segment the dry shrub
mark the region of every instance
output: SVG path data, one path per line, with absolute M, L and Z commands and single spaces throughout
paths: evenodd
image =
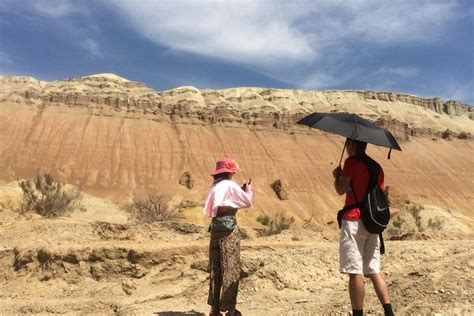
M 51 218 L 61 216 L 74 209 L 80 196 L 80 192 L 76 190 L 68 191 L 64 190 L 64 184 L 56 181 L 54 179 L 51 175 L 46 173 L 42 175 L 38 175 L 32 180 L 19 181 L 19 185 L 23 192 L 23 199 L 19 211 L 23 213 L 27 211 L 32 210 L 44 217 Z
M 294 222 L 294 217 L 286 217 L 282 212 L 276 214 L 274 218 L 270 218 L 269 216 L 265 215 L 261 215 L 257 217 L 257 221 L 266 227 L 261 233 L 262 235 L 267 236 L 279 234 L 284 230 L 289 229 Z
M 428 228 L 432 229 L 433 230 L 441 230 L 444 224 L 444 220 L 438 217 L 434 219 L 430 218 L 428 222 Z
M 415 205 L 408 209 L 409 213 L 411 214 L 415 221 L 415 224 L 418 229 L 419 232 L 423 232 L 424 230 L 424 226 L 423 228 L 420 212 L 425 208 L 422 206 L 417 206 Z
M 391 224 L 388 230 L 388 234 L 392 236 L 402 235 L 403 231 L 405 230 L 405 226 L 406 220 L 404 219 L 399 215 L 395 217 L 395 218 L 391 223 Z
M 155 194 L 152 194 L 145 198 L 141 198 L 135 197 L 132 203 L 126 206 L 126 208 L 132 215 L 137 223 L 149 223 L 172 220 L 178 217 L 178 210 L 171 210 L 167 207 L 163 197 Z
M 270 224 L 271 220 L 271 218 L 267 215 L 259 215 L 256 220 L 261 224 L 265 226 L 268 226 Z

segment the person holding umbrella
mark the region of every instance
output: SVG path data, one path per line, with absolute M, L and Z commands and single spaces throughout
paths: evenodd
M 389 156 L 392 149 L 401 150 L 393 135 L 388 131 L 354 114 L 346 113 L 314 113 L 296 122 L 297 123 L 347 137 L 338 166 L 333 171 L 335 191 L 340 195 L 346 194 L 345 207 L 338 213 L 338 221 L 341 229 L 339 250 L 340 256 L 340 272 L 349 275 L 349 293 L 354 316 L 363 315 L 364 285 L 364 275 L 370 278 L 386 315 L 394 315 L 390 301 L 388 289 L 383 275 L 380 271 L 380 254 L 384 252 L 383 241 L 381 233 L 388 223 L 390 213 L 387 205 L 385 212 L 384 222 L 376 222 L 382 226 L 379 234 L 370 233 L 361 219 L 361 202 L 367 200 L 366 196 L 372 185 L 384 189 L 384 173 L 379 164 L 366 154 L 367 143 L 373 144 L 390 148 Z M 340 168 L 345 148 L 349 157 L 344 161 L 344 168 Z
M 203 212 L 212 219 L 209 229 L 211 234 L 210 238 L 209 253 L 210 281 L 209 288 L 208 303 L 211 307 L 210 316 L 221 316 L 220 310 L 227 311 L 226 316 L 239 316 L 243 315 L 236 309 L 237 296 L 241 270 L 240 263 L 240 232 L 237 226 L 236 213 L 239 208 L 247 208 L 252 206 L 254 202 L 254 195 L 250 180 L 240 188 L 232 179 L 233 175 L 240 170 L 236 162 L 225 156 L 217 161 L 215 171 L 211 174 L 213 181 Z
M 365 153 L 367 143 L 354 140 L 347 139 L 346 148 L 349 157 L 345 160 L 343 169 L 339 166 L 333 170 L 335 191 L 340 195 L 346 194 L 345 207 L 349 206 L 342 217 L 340 240 L 340 273 L 349 274 L 349 292 L 354 316 L 363 315 L 364 285 L 364 275 L 370 278 L 379 299 L 384 309 L 385 315 L 394 315 L 390 301 L 388 289 L 383 275 L 380 271 L 380 242 L 379 235 L 368 232 L 361 220 L 361 210 L 357 207 L 349 207 L 363 200 L 369 181 L 369 172 L 363 160 L 374 160 Z M 376 183 L 383 189 L 384 187 L 384 173 L 380 167 Z

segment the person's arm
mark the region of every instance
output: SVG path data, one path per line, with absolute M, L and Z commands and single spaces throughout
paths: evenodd
M 251 184 L 246 185 L 246 191 L 245 191 L 240 187 L 236 184 L 234 183 L 230 188 L 230 199 L 233 204 L 238 208 L 247 208 L 253 206 L 254 202 L 254 195 Z
M 348 189 L 350 185 L 350 178 L 346 176 L 344 176 L 341 168 L 337 167 L 333 172 L 334 181 L 334 185 L 336 192 L 340 195 L 341 195 L 345 194 Z

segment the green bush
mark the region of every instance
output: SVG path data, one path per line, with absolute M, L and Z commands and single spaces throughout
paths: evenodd
M 391 226 L 388 231 L 389 234 L 393 236 L 400 235 L 401 235 L 404 229 L 404 224 L 407 222 L 400 216 L 396 216 L 394 220 L 392 222 Z
M 282 212 L 276 214 L 276 215 L 273 219 L 266 215 L 261 215 L 257 217 L 257 221 L 267 227 L 261 233 L 266 236 L 275 235 L 280 233 L 284 230 L 289 229 L 294 222 L 294 217 L 286 217 Z
M 430 228 L 434 230 L 441 230 L 441 229 L 443 225 L 443 220 L 440 218 L 438 217 L 434 219 L 434 220 L 430 218 L 428 222 L 428 228 Z
M 415 206 L 417 205 L 413 206 L 408 210 L 410 214 L 411 214 L 415 221 L 415 224 L 418 229 L 419 232 L 423 232 L 424 230 L 424 228 L 422 224 L 420 212 L 425 208 L 422 206 Z
M 76 206 L 78 198 L 80 197 L 80 192 L 76 190 L 70 191 L 66 191 L 64 188 L 64 184 L 56 181 L 54 179 L 51 175 L 46 173 L 42 175 L 38 175 L 32 180 L 19 181 L 19 185 L 23 192 L 23 199 L 20 208 L 21 213 L 32 210 L 44 217 L 51 218 L 63 215 L 71 210 Z
M 150 223 L 162 221 L 172 220 L 178 218 L 178 210 L 171 210 L 165 205 L 163 197 L 155 194 L 152 194 L 145 198 L 141 198 L 135 197 L 132 203 L 126 206 L 126 208 L 132 215 L 137 223 Z
M 256 220 L 258 220 L 256 221 L 262 224 L 262 225 L 267 226 L 270 224 L 271 220 L 271 218 L 267 215 L 259 215 Z

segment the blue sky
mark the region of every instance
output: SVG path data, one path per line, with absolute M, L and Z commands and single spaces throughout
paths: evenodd
M 53 80 L 105 72 L 111 72 L 132 80 L 141 81 L 158 91 L 184 85 L 191 85 L 200 88 L 223 88 L 241 86 L 311 89 L 355 89 L 402 92 L 427 97 L 442 97 L 474 105 L 474 1 L 448 0 L 351 0 L 229 0 L 225 1 L 177 0 L 148 1 L 116 0 L 75 1 L 61 0 L 0 0 L 0 75 L 29 75 L 44 80 Z

